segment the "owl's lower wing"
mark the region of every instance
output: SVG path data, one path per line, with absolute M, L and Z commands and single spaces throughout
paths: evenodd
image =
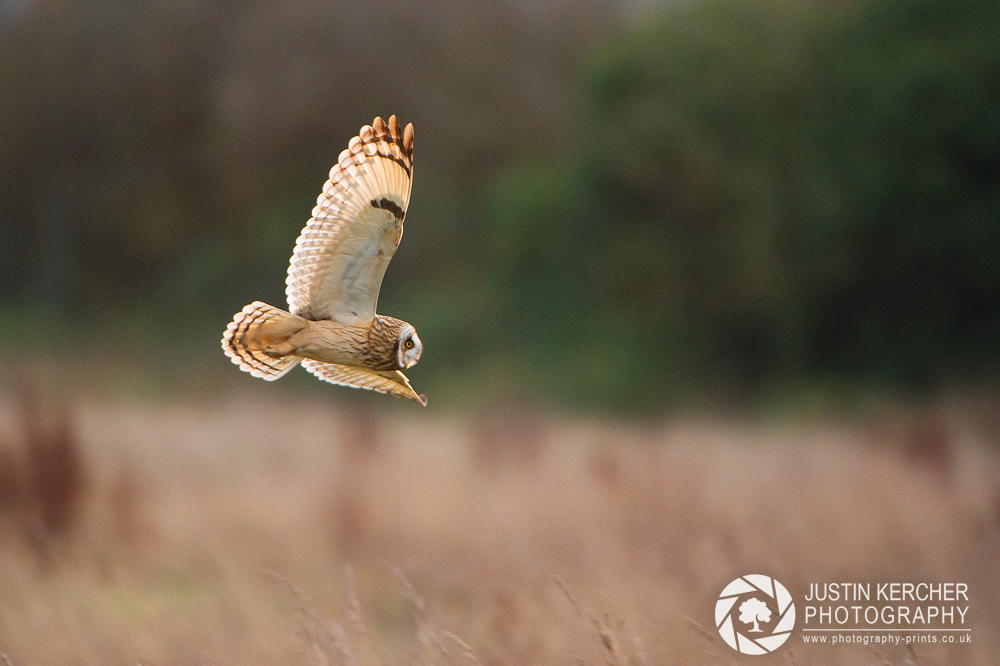
M 376 117 L 371 126 L 363 127 L 332 169 L 310 219 L 298 238 L 288 271 L 286 294 L 291 312 L 309 319 L 331 319 L 346 324 L 363 323 L 374 319 L 379 290 L 386 268 L 400 242 L 411 189 L 413 134 L 412 124 L 402 130 L 393 115 L 387 123 Z
M 320 379 L 335 384 L 350 387 L 376 391 L 414 400 L 426 406 L 427 400 L 426 395 L 418 395 L 411 386 L 406 376 L 401 371 L 375 371 L 363 368 L 331 363 L 326 363 L 304 358 L 302 364 L 305 369 Z

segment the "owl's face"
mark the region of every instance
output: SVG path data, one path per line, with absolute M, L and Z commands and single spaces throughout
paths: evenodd
M 411 325 L 407 324 L 402 329 L 399 337 L 397 341 L 397 359 L 400 369 L 406 369 L 416 364 L 420 357 L 422 352 L 422 344 L 414 329 Z

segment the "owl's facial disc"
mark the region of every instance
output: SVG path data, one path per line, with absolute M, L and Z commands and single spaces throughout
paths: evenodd
M 404 327 L 400 336 L 397 348 L 397 359 L 401 369 L 406 369 L 416 364 L 420 357 L 422 352 L 422 344 L 420 340 L 412 326 L 408 325 Z

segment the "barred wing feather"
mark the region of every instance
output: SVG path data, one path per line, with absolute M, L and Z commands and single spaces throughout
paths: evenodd
M 379 290 L 387 266 L 401 239 L 404 219 L 411 191 L 413 134 L 412 123 L 402 131 L 394 115 L 386 122 L 377 117 L 370 126 L 363 127 L 332 169 L 310 219 L 298 238 L 288 271 L 286 293 L 291 313 L 313 320 L 330 319 L 347 324 L 365 323 L 374 319 Z
M 415 400 L 426 406 L 427 401 L 426 396 L 418 395 L 411 386 L 406 376 L 401 371 L 377 371 L 356 367 L 332 363 L 325 363 L 305 358 L 301 363 L 305 369 L 320 379 L 334 384 L 392 394 L 398 396 Z

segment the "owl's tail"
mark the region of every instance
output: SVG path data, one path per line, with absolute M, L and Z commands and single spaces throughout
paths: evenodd
M 292 347 L 287 342 L 289 337 L 307 326 L 307 320 L 275 307 L 257 301 L 244 307 L 228 325 L 222 340 L 222 347 L 227 356 L 244 371 L 269 381 L 277 380 L 301 361 L 301 357 L 288 355 Z

